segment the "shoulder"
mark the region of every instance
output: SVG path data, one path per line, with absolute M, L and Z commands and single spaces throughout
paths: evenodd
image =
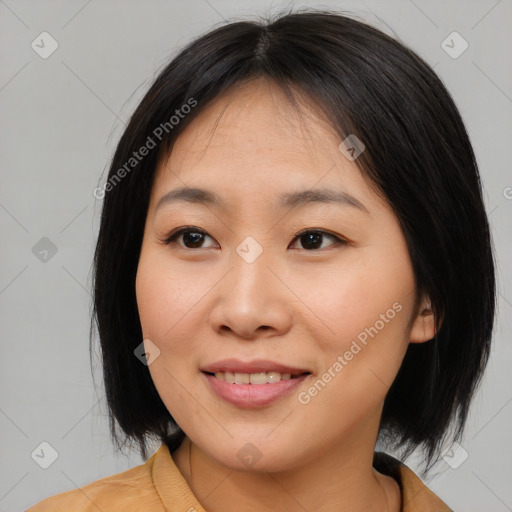
M 414 472 L 410 468 L 400 461 L 389 455 L 382 452 L 376 452 L 374 456 L 374 466 L 377 471 L 392 477 L 397 481 L 400 487 L 402 495 L 402 512 L 453 512 L 451 508 L 432 492 Z
M 143 464 L 120 473 L 97 480 L 79 488 L 75 488 L 47 498 L 28 509 L 24 512 L 96 512 L 100 510 L 104 512 L 122 512 L 151 510 L 155 512 L 164 511 L 161 501 L 152 481 L 152 470 L 156 453 Z

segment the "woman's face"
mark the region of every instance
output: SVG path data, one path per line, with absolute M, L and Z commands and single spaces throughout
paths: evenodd
M 161 159 L 153 185 L 136 282 L 137 299 L 146 349 L 151 355 L 149 369 L 158 393 L 169 411 L 193 443 L 218 462 L 231 468 L 276 471 L 304 464 L 318 456 L 366 443 L 374 447 L 384 398 L 398 370 L 409 342 L 425 341 L 433 336 L 422 314 L 415 315 L 415 280 L 405 240 L 393 211 L 366 183 L 355 163 L 338 150 L 341 140 L 327 123 L 304 109 L 302 121 L 277 89 L 264 82 L 254 82 L 227 96 L 216 100 L 195 119 L 176 140 L 169 159 Z M 282 195 L 320 191 L 353 196 L 337 201 L 314 200 L 306 194 L 297 202 L 282 201 Z M 172 201 L 167 194 L 183 187 L 201 188 L 219 199 L 218 203 L 206 201 L 198 194 Z M 265 359 L 269 364 L 239 367 L 221 363 L 230 358 L 242 364 Z M 230 373 L 214 377 L 204 372 L 216 363 Z M 167 244 L 168 235 L 188 225 L 190 230 Z M 286 373 L 308 373 L 288 379 Z

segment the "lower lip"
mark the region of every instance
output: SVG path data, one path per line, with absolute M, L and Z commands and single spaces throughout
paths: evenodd
M 241 407 L 261 407 L 269 404 L 289 394 L 303 382 L 310 374 L 305 374 L 293 379 L 282 380 L 276 383 L 258 384 L 232 384 L 219 379 L 212 375 L 202 372 L 212 389 L 219 397 L 232 404 Z

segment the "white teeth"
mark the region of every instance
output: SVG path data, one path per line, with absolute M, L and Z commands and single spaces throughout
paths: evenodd
M 235 384 L 249 384 L 250 382 L 250 374 L 236 373 L 234 374 Z
M 220 372 L 216 372 L 214 377 L 232 384 L 252 384 L 259 385 L 269 383 L 275 383 L 284 380 L 288 380 L 292 377 L 290 373 L 269 372 L 247 373 Z
M 267 382 L 267 376 L 266 372 L 262 372 L 258 373 L 254 373 L 250 374 L 250 379 L 249 379 L 251 384 L 266 384 Z

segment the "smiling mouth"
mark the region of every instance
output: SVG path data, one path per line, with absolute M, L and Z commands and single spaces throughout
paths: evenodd
M 217 373 L 203 371 L 203 373 L 215 377 L 219 380 L 224 381 L 230 384 L 241 385 L 247 384 L 258 385 L 271 384 L 279 382 L 283 380 L 293 380 L 310 374 L 310 372 L 304 372 L 300 374 L 295 374 L 276 372 L 272 371 L 268 372 L 242 373 L 234 372 L 215 372 Z

